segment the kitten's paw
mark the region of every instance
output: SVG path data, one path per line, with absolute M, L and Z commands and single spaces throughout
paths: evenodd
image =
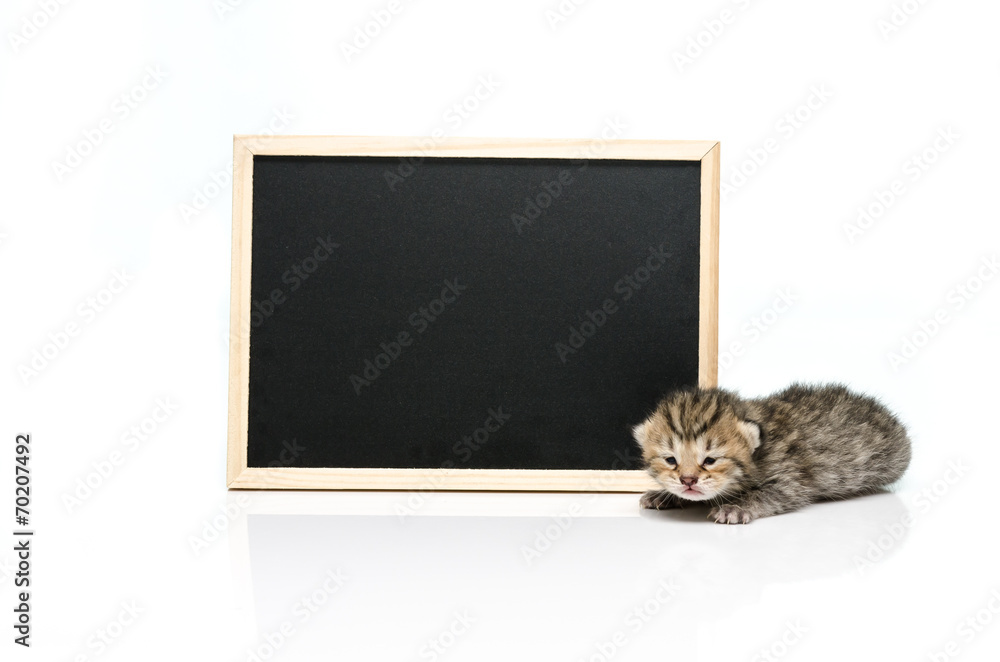
M 678 508 L 682 506 L 681 502 L 677 496 L 667 491 L 654 491 L 645 491 L 640 500 L 640 507 L 646 509 L 655 509 L 659 510 L 664 509 Z
M 709 518 L 714 519 L 715 523 L 726 524 L 749 524 L 754 518 L 750 511 L 737 505 L 728 504 L 712 508 L 709 513 Z

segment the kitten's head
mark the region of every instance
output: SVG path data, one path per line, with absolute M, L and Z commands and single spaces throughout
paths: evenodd
M 633 428 L 633 434 L 640 447 L 647 470 L 665 489 L 686 500 L 704 500 L 738 489 L 741 481 L 753 468 L 753 453 L 760 444 L 760 428 L 758 424 L 746 419 L 741 401 L 735 395 L 716 389 L 675 391 L 662 400 L 653 414 L 642 423 Z

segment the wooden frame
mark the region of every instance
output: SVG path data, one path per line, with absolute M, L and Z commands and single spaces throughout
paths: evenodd
M 247 467 L 247 437 L 249 398 L 249 337 L 251 304 L 250 279 L 253 160 L 254 155 L 335 156 L 566 158 L 701 161 L 701 209 L 699 339 L 699 384 L 705 388 L 717 385 L 718 349 L 718 266 L 720 177 L 719 142 L 704 141 L 609 140 L 425 138 L 338 136 L 234 136 L 233 221 L 227 483 L 230 489 L 533 490 L 573 491 L 638 492 L 657 487 L 650 477 L 642 470 L 556 470 L 308 468 L 292 467 Z

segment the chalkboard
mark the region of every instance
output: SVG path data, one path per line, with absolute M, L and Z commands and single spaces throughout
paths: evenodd
M 631 431 L 667 389 L 685 385 L 716 385 L 717 340 L 718 148 L 717 142 L 504 140 L 239 136 L 235 138 L 228 484 L 231 488 L 641 490 L 652 486 L 640 465 Z

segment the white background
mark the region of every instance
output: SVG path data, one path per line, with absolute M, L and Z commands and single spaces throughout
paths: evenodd
M 998 141 L 996 2 L 907 2 L 904 14 L 888 1 L 691 3 L 590 0 L 556 22 L 557 0 L 480 3 L 440 0 L 407 2 L 350 58 L 343 49 L 388 2 L 33 2 L 7 0 L 0 16 L 3 149 L 0 266 L 4 301 L 0 392 L 1 484 L 0 625 L 4 658 L 50 660 L 213 659 L 316 659 L 627 659 L 754 660 L 764 651 L 777 659 L 994 659 L 1000 643 L 994 466 L 1000 457 L 996 419 L 999 278 L 984 265 L 1000 248 L 995 199 Z M 430 135 L 597 138 L 608 121 L 624 123 L 623 138 L 720 140 L 723 171 L 720 316 L 721 384 L 756 396 L 795 381 L 839 380 L 884 399 L 911 427 L 915 459 L 895 494 L 815 507 L 741 527 L 719 527 L 697 515 L 638 513 L 635 495 L 455 495 L 226 493 L 225 485 L 232 137 L 233 133 Z M 13 645 L 13 446 L 18 432 L 32 433 L 33 507 L 32 650 Z M 861 206 L 879 214 L 848 241 Z M 780 291 L 796 301 L 779 315 L 770 310 Z M 128 443 L 128 429 L 146 424 L 148 436 Z M 905 338 L 921 345 L 899 362 Z M 303 598 L 324 603 L 316 612 L 301 610 Z M 123 272 L 128 285 L 105 290 Z M 947 322 L 927 324 L 941 310 Z

